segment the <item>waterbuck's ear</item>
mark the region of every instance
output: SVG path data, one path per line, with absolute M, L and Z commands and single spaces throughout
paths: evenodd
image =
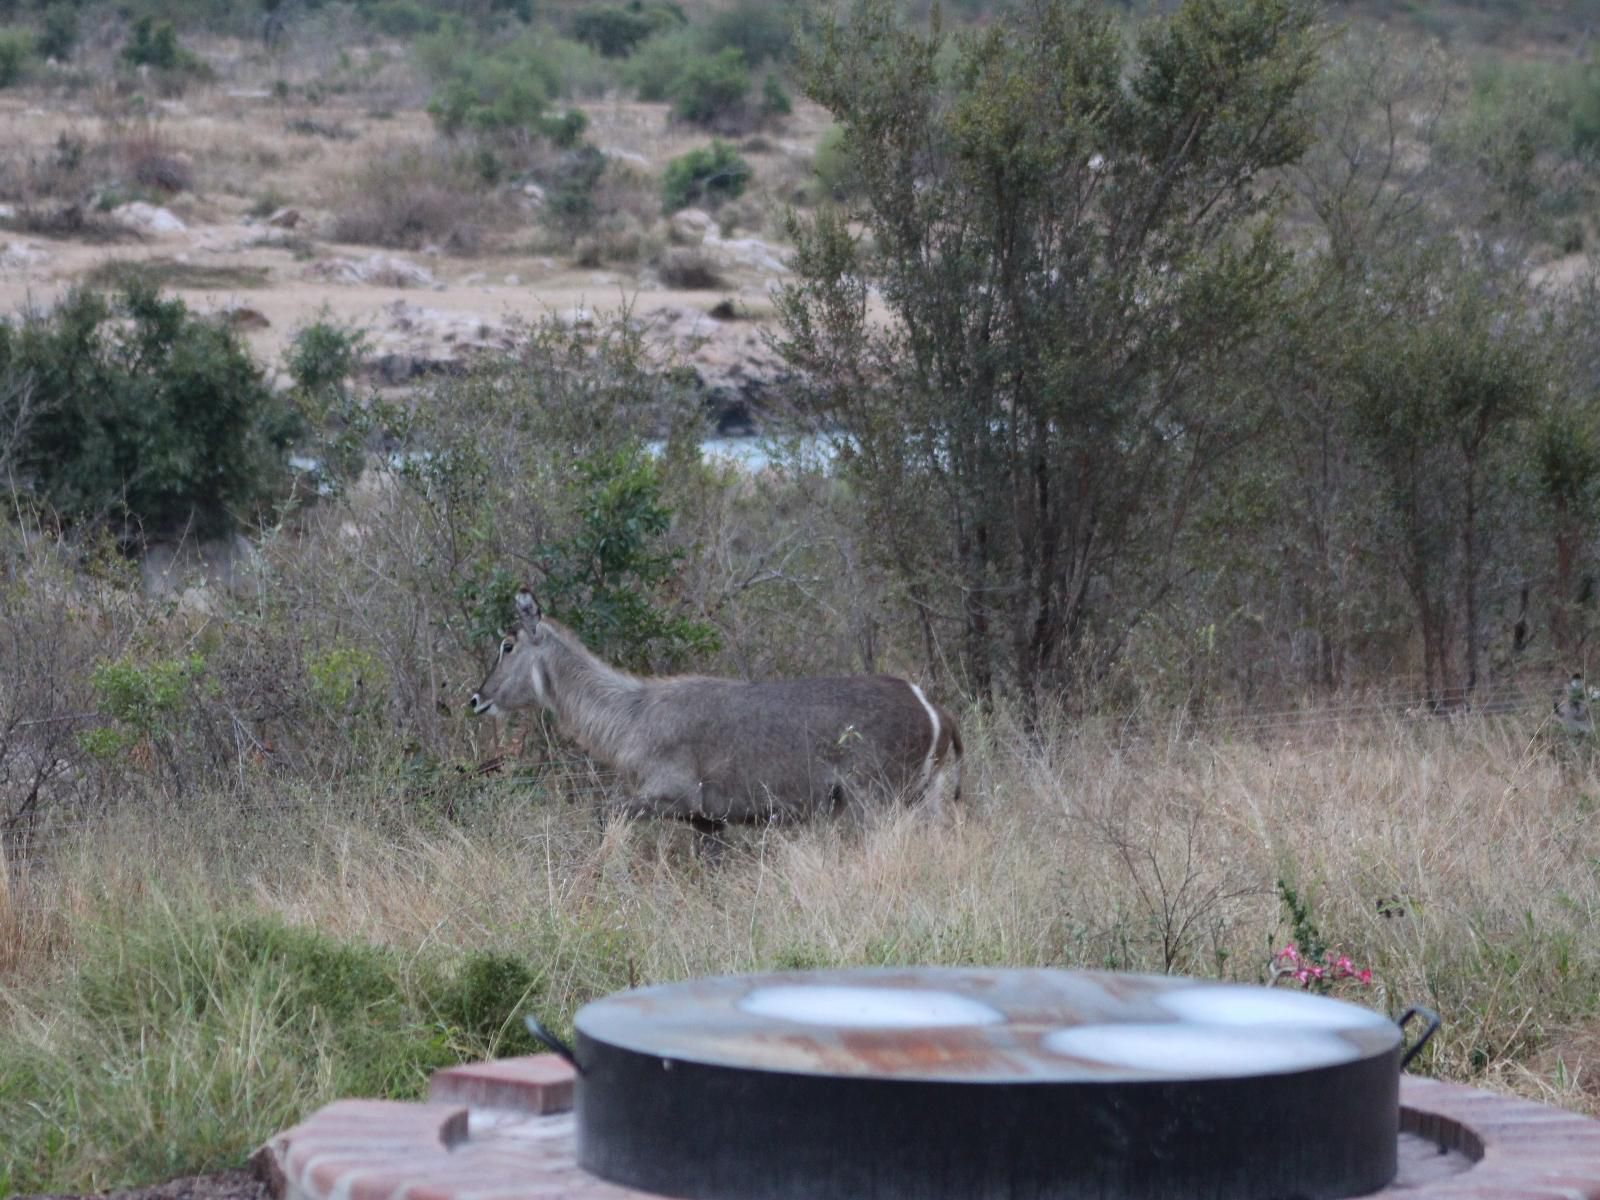
M 519 621 L 523 629 L 530 633 L 535 629 L 540 618 L 540 609 L 532 591 L 523 586 L 516 594 L 515 601 Z

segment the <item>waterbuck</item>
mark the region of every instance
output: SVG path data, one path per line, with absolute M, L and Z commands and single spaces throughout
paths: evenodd
M 699 676 L 641 677 L 616 669 L 588 650 L 571 630 L 543 616 L 531 592 L 525 589 L 517 593 L 518 625 L 501 640 L 495 664 L 470 701 L 473 712 L 501 718 L 537 703 L 554 712 L 563 730 L 595 759 L 618 770 L 637 789 L 622 807 L 632 814 L 687 819 L 701 834 L 717 834 L 726 824 L 806 817 L 861 801 L 871 794 L 918 798 L 936 812 L 947 794 L 959 798 L 961 742 L 955 721 L 914 684 L 889 676 L 858 676 L 753 682 Z

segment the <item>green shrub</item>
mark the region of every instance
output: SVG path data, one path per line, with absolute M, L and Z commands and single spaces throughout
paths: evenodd
M 547 184 L 545 212 L 555 225 L 567 234 L 581 233 L 591 227 L 596 216 L 595 193 L 608 162 L 605 157 L 596 147 L 586 145 L 562 158 Z
M 731 116 L 741 107 L 750 90 L 751 81 L 743 51 L 729 47 L 712 56 L 702 56 L 690 61 L 671 88 L 673 111 L 678 118 L 697 124 L 709 125 Z
M 689 206 L 714 207 L 743 193 L 751 175 L 751 167 L 731 144 L 716 138 L 709 146 L 699 147 L 669 162 L 663 174 L 662 186 L 664 211 L 670 213 Z
M 688 28 L 679 28 L 656 35 L 638 47 L 623 69 L 623 80 L 643 102 L 659 102 L 668 100 L 687 64 L 703 53 L 699 32 Z
M 12 86 L 21 79 L 32 49 L 32 41 L 25 32 L 18 30 L 0 30 L 0 88 Z
M 813 170 L 819 186 L 824 195 L 837 201 L 844 201 L 861 193 L 862 185 L 859 168 L 845 130 L 842 126 L 834 125 L 827 129 L 818 142 L 813 162 Z
M 57 1 L 44 10 L 39 33 L 36 39 L 35 48 L 40 57 L 63 62 L 69 60 L 79 40 L 78 10 L 70 4 Z
M 747 0 L 736 7 L 717 13 L 710 21 L 705 34 L 707 46 L 714 51 L 730 48 L 738 49 L 750 65 L 757 66 L 768 60 L 787 60 L 793 53 L 792 14 L 787 5 L 766 0 Z
M 382 33 L 395 37 L 410 37 L 420 34 L 433 33 L 439 29 L 444 19 L 439 11 L 411 0 L 385 0 L 367 9 L 365 13 L 367 20 Z
M 665 664 L 672 668 L 715 649 L 718 641 L 713 627 L 671 612 L 654 599 L 655 594 L 678 574 L 685 552 L 663 544 L 673 516 L 662 500 L 662 481 L 657 464 L 636 446 L 579 460 L 573 485 L 586 501 L 579 528 L 568 537 L 537 547 L 534 558 L 542 566 L 541 596 L 574 627 L 586 645 L 630 667 Z
M 528 1032 L 520 1019 L 540 990 L 536 978 L 524 959 L 503 953 L 475 952 L 465 959 L 439 997 L 436 1008 L 439 1017 L 456 1033 L 482 1047 L 484 1052 L 495 1057 L 532 1053 L 544 1048 Z
M 24 485 L 69 521 L 108 521 L 129 537 L 188 529 L 200 536 L 220 535 L 276 495 L 285 478 L 284 451 L 299 429 L 296 415 L 267 388 L 247 349 L 228 326 L 191 315 L 180 300 L 163 300 L 147 281 L 133 280 L 112 302 L 88 290 L 71 293 L 50 316 L 29 318 L 16 328 L 0 326 L 0 410 L 8 397 L 26 396 L 34 414 L 18 451 Z
M 792 103 L 776 75 L 768 74 L 763 81 L 760 111 L 764 117 L 778 117 L 787 116 L 792 113 Z
M 592 47 L 604 57 L 619 58 L 629 56 L 641 42 L 662 31 L 680 26 L 683 22 L 682 13 L 661 5 L 644 6 L 639 0 L 633 0 L 626 7 L 610 5 L 583 10 L 573 18 L 571 28 L 573 39 Z
M 418 63 L 438 80 L 438 88 L 426 107 L 438 128 L 449 136 L 471 131 L 484 134 L 522 133 L 545 137 L 563 146 L 574 145 L 586 125 L 586 118 L 575 109 L 558 116 L 547 115 L 547 107 L 557 96 L 586 90 L 588 76 L 582 54 L 574 55 L 575 43 L 544 43 L 525 37 L 487 54 L 476 51 L 457 26 L 447 26 L 435 35 L 418 42 Z
M 359 331 L 341 328 L 326 321 L 317 321 L 298 330 L 293 337 L 287 356 L 287 368 L 298 389 L 307 394 L 322 394 L 341 391 L 345 382 L 354 371 L 357 364 L 363 337 Z
M 130 66 L 144 66 L 155 70 L 177 74 L 203 74 L 207 70 L 199 58 L 179 45 L 173 21 L 167 20 L 157 22 L 149 15 L 138 17 L 121 54 L 122 61 Z
M 1566 110 L 1569 140 L 1573 149 L 1581 153 L 1591 153 L 1600 148 L 1600 62 L 1592 61 L 1575 70 L 1567 85 L 1567 99 Z

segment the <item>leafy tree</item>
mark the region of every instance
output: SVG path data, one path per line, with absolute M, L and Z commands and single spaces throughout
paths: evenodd
M 577 493 L 587 498 L 577 529 L 567 537 L 540 547 L 535 556 L 543 571 L 540 596 L 578 632 L 586 644 L 624 664 L 639 667 L 656 664 L 671 668 L 716 649 L 717 639 L 713 627 L 673 612 L 661 602 L 661 593 L 676 580 L 685 552 L 662 542 L 670 528 L 672 512 L 662 503 L 662 480 L 654 462 L 635 446 L 585 459 L 576 464 L 574 484 Z
M 420 63 L 439 85 L 426 108 L 438 129 L 450 136 L 471 132 L 513 137 L 530 135 L 545 138 L 565 147 L 575 143 L 587 124 L 585 115 L 574 109 L 558 116 L 546 111 L 560 89 L 561 65 L 550 51 L 532 38 L 520 38 L 486 53 L 478 50 L 474 41 L 458 24 L 450 24 L 417 43 L 416 53 Z
M 969 680 L 981 693 L 1010 678 L 1028 693 L 1109 664 L 1144 615 L 1171 593 L 1179 574 L 1173 551 L 1205 482 L 1252 437 L 1261 394 L 1238 368 L 1269 317 L 1286 260 L 1267 221 L 1275 196 L 1267 171 L 1295 160 L 1309 141 L 1302 96 L 1317 59 L 1310 10 L 1295 0 L 1191 0 L 1143 29 L 1131 58 L 1109 15 L 1089 4 L 1041 0 L 975 34 L 954 38 L 904 27 L 891 0 L 860 0 L 847 21 L 827 20 L 801 63 L 805 89 L 842 125 L 860 175 L 865 238 L 829 209 L 795 227 L 797 282 L 780 299 L 789 356 L 819 383 L 825 404 L 854 437 L 843 461 L 880 531 L 881 549 L 930 625 L 944 613 L 958 621 Z M 867 321 L 869 283 L 877 285 L 893 319 L 885 330 Z
M 791 57 L 794 47 L 793 25 L 796 12 L 790 5 L 763 0 L 752 3 L 746 2 L 717 13 L 711 18 L 706 31 L 706 40 L 711 49 L 719 51 L 729 47 L 739 50 L 750 65 L 757 66 L 768 60 L 786 60 Z
M 21 79 L 33 48 L 32 40 L 22 31 L 0 29 L 0 88 L 12 86 Z
M 659 5 L 644 6 L 639 0 L 632 0 L 627 6 L 607 5 L 582 10 L 573 17 L 571 28 L 573 39 L 593 46 L 604 57 L 620 58 L 629 56 L 638 44 L 657 33 L 683 24 L 682 14 L 667 6 Z
M 180 300 L 163 300 L 152 286 L 136 281 L 111 301 L 89 291 L 74 292 L 48 317 L 31 317 L 16 329 L 0 325 L 0 404 L 9 396 L 33 410 L 17 459 L 18 475 L 38 497 L 70 520 L 108 520 L 131 536 L 191 529 L 201 537 L 225 532 L 274 496 L 284 477 L 284 452 L 298 428 L 294 414 L 271 394 L 246 348 L 227 326 L 191 315 Z
M 710 125 L 736 114 L 750 91 L 751 80 L 743 52 L 735 48 L 727 48 L 714 55 L 698 57 L 690 61 L 671 88 L 674 115 L 683 120 L 702 125 Z
M 43 13 L 40 31 L 36 39 L 35 48 L 40 57 L 64 62 L 70 58 L 79 40 L 78 12 L 73 6 L 58 1 L 47 6 Z
M 1480 601 L 1489 523 L 1497 514 L 1515 462 L 1518 428 L 1532 416 L 1542 389 L 1541 368 L 1520 296 L 1504 297 L 1483 271 L 1442 268 L 1423 275 L 1414 296 L 1381 293 L 1369 318 L 1378 330 L 1366 341 L 1352 369 L 1357 388 L 1353 434 L 1376 463 L 1386 521 L 1382 531 L 1414 605 L 1422 636 L 1429 693 L 1435 700 L 1473 690 L 1480 676 L 1482 627 Z M 1465 645 L 1458 659 L 1454 644 L 1459 634 Z
M 715 138 L 709 146 L 699 147 L 669 161 L 662 177 L 663 209 L 669 213 L 693 205 L 702 204 L 712 207 L 741 195 L 751 176 L 751 167 L 730 144 Z
M 204 65 L 199 58 L 179 45 L 173 21 L 157 21 L 145 14 L 135 21 L 130 36 L 121 53 L 122 60 L 130 66 L 145 66 L 161 71 L 199 74 L 205 71 Z

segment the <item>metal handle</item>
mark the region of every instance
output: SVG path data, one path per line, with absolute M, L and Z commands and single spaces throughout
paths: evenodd
M 1422 1016 L 1425 1021 L 1425 1028 L 1414 1044 L 1403 1053 L 1400 1063 L 1400 1071 L 1404 1072 L 1408 1065 L 1420 1052 L 1440 1027 L 1441 1021 L 1436 1012 L 1423 1006 L 1414 1005 L 1407 1008 L 1396 1020 L 1402 1031 L 1413 1017 Z
M 524 1016 L 525 1027 L 534 1038 L 564 1060 L 580 1075 L 584 1073 L 571 1048 L 544 1027 L 533 1014 Z

